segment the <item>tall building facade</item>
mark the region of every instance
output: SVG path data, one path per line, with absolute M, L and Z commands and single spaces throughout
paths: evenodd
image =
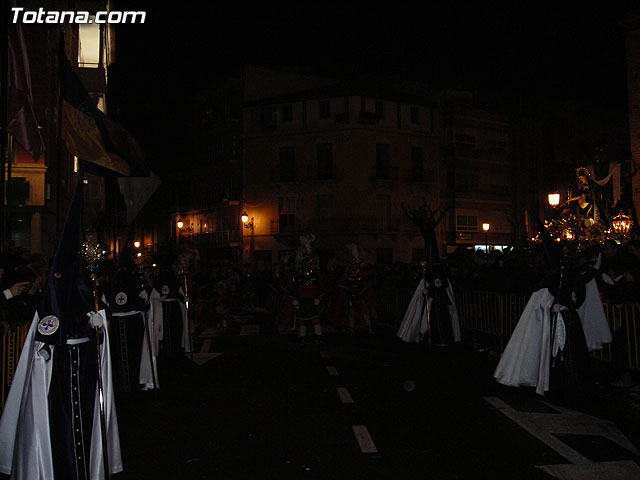
M 370 84 L 366 81 L 348 83 L 291 73 L 248 67 L 245 71 L 245 97 L 243 113 L 243 154 L 244 172 L 242 208 L 247 214 L 251 228 L 244 228 L 243 258 L 275 263 L 283 253 L 296 247 L 300 235 L 309 232 L 316 236 L 316 246 L 324 259 L 348 260 L 347 244 L 356 243 L 365 253 L 365 261 L 385 264 L 416 261 L 423 258 L 424 240 L 417 227 L 405 215 L 403 207 L 425 206 L 433 210 L 446 210 L 448 214 L 436 229 L 439 251 L 445 255 L 457 248 L 508 244 L 511 233 L 505 212 L 514 210 L 513 187 L 515 170 L 510 151 L 510 121 L 505 115 L 474 109 L 470 95 L 443 91 L 404 82 Z M 483 222 L 490 225 L 488 233 L 482 229 Z
M 55 251 L 57 234 L 61 229 L 74 187 L 78 179 L 78 161 L 68 154 L 59 134 L 60 82 L 58 64 L 59 55 L 64 52 L 80 79 L 100 110 L 107 113 L 107 68 L 114 60 L 115 30 L 108 24 L 91 23 L 39 24 L 21 24 L 27 49 L 30 68 L 34 110 L 45 145 L 45 151 L 39 159 L 34 159 L 13 141 L 8 151 L 7 186 L 7 237 L 17 246 L 50 257 Z M 86 210 L 91 217 L 107 219 L 111 228 L 113 216 L 107 213 L 116 193 L 114 185 L 102 177 L 89 175 L 84 179 L 87 183 Z M 98 11 L 109 9 L 109 1 L 56 2 L 56 8 L 60 10 L 77 11 L 88 11 L 92 16 Z M 26 10 L 37 9 L 38 5 L 20 4 Z M 110 234 L 111 249 L 115 249 L 116 237 Z

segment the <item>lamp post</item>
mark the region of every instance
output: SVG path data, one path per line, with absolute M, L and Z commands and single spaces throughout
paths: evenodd
M 244 228 L 251 230 L 250 251 L 250 262 L 253 263 L 254 257 L 254 219 L 252 216 L 250 219 L 246 211 L 243 211 L 241 218 Z
M 482 224 L 483 231 L 485 232 L 485 247 L 487 255 L 489 253 L 488 248 L 488 232 L 490 228 L 490 224 L 486 222 Z

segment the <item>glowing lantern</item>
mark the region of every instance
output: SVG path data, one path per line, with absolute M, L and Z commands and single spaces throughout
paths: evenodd
M 618 235 L 624 236 L 628 234 L 631 228 L 633 222 L 630 216 L 620 212 L 611 220 L 611 225 L 615 233 Z

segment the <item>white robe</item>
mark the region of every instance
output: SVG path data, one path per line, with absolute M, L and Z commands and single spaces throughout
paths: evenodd
M 514 330 L 495 370 L 494 376 L 499 383 L 509 386 L 525 386 L 536 387 L 536 393 L 542 395 L 549 390 L 551 351 L 550 341 L 552 316 L 551 309 L 555 298 L 546 287 L 532 294 Z M 604 343 L 610 343 L 612 338 L 595 281 L 593 278 L 586 286 L 586 294 L 584 302 L 578 310 L 589 351 L 601 348 Z
M 39 318 L 36 312 L 27 336 L 0 421 L 0 472 L 10 474 L 13 480 L 54 480 L 47 399 L 53 366 L 52 358 L 47 361 L 41 354 L 40 350 L 45 344 L 34 340 Z M 109 460 L 111 474 L 123 471 L 118 426 L 113 391 L 108 332 L 105 311 L 101 310 L 104 338 L 100 349 Z M 102 443 L 98 387 L 96 383 L 96 390 L 90 454 L 90 480 L 100 480 L 105 479 L 102 456 Z M 56 355 L 53 347 L 51 356 Z
M 144 319 L 146 326 L 144 334 L 141 357 L 139 383 L 144 386 L 144 389 L 150 389 L 154 388 L 154 375 L 155 377 L 155 386 L 159 389 L 159 380 L 157 366 L 157 359 L 159 351 L 159 344 L 162 337 L 162 312 L 159 293 L 153 288 L 150 294 L 143 290 L 140 295 L 143 298 L 149 303 L 149 309 L 144 314 Z M 151 356 L 149 352 L 149 343 L 151 346 Z
M 428 330 L 428 321 L 426 312 L 424 290 L 430 285 L 422 278 L 415 290 L 400 326 L 397 335 L 404 341 L 410 343 L 418 343 L 420 339 Z M 451 283 L 447 280 L 448 284 L 446 289 L 447 295 L 451 303 L 448 307 L 450 315 L 455 342 L 461 342 L 461 333 L 455 300 Z M 430 309 L 433 299 L 429 298 L 427 301 Z

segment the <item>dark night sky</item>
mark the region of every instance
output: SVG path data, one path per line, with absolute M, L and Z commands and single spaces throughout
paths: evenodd
M 517 104 L 538 105 L 542 103 L 576 101 L 607 109 L 625 108 L 626 94 L 624 37 L 615 17 L 636 5 L 632 0 L 574 4 L 580 7 L 540 2 L 442 2 L 438 5 L 404 6 L 340 5 L 266 2 L 258 6 L 231 6 L 212 1 L 203 6 L 186 1 L 180 10 L 175 6 L 168 8 L 161 2 L 122 0 L 111 7 L 116 10 L 147 10 L 146 24 L 121 26 L 117 33 L 117 70 L 123 86 L 121 120 L 139 139 L 152 156 L 179 153 L 181 133 L 190 121 L 188 105 L 191 91 L 205 85 L 230 66 L 247 62 L 271 65 L 294 65 L 312 68 L 320 73 L 398 73 L 405 77 L 450 86 L 474 89 L 483 99 L 496 101 L 499 108 L 508 109 Z

